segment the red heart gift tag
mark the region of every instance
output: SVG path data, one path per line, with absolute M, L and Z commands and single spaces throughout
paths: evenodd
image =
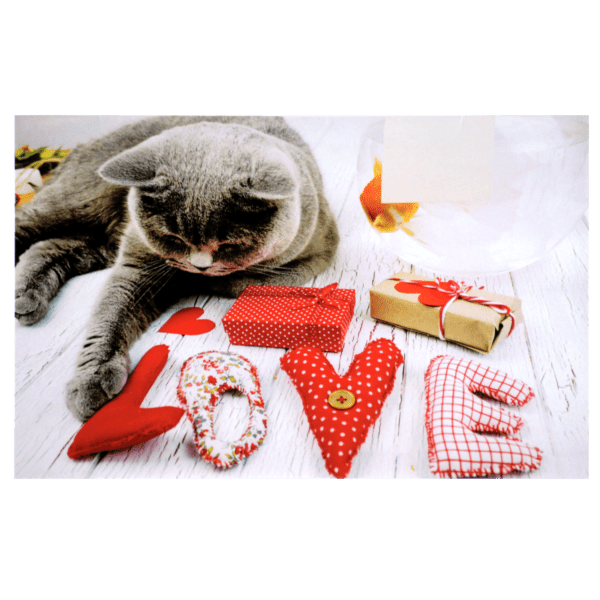
M 451 282 L 443 282 L 436 283 L 437 289 L 429 287 L 424 288 L 423 285 L 431 285 L 432 281 L 424 281 L 414 280 L 412 283 L 402 282 L 395 284 L 395 289 L 401 293 L 415 294 L 419 294 L 419 302 L 425 305 L 434 307 L 443 306 L 448 302 L 454 293 L 454 290 Z
M 158 436 L 174 427 L 179 422 L 185 411 L 177 407 L 163 407 L 144 409 L 139 407 L 166 363 L 169 351 L 167 345 L 158 345 L 150 349 L 141 359 L 119 395 L 103 407 L 82 426 L 66 454 L 73 459 L 99 452 L 126 448 L 141 443 Z
M 204 313 L 204 309 L 197 307 L 190 307 L 178 311 L 168 319 L 166 323 L 159 329 L 159 332 L 170 333 L 184 335 L 198 335 L 209 332 L 215 328 L 215 323 L 210 320 L 200 318 Z
M 389 340 L 379 339 L 369 343 L 362 352 L 355 357 L 346 375 L 340 377 L 320 350 L 306 347 L 295 349 L 280 359 L 282 368 L 290 377 L 301 397 L 310 428 L 317 440 L 328 472 L 336 478 L 345 478 L 349 473 L 353 459 L 364 442 L 370 429 L 378 418 L 385 400 L 392 390 L 397 370 L 404 361 L 400 350 Z

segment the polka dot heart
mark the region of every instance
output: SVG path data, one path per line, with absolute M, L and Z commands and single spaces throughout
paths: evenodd
M 273 286 L 248 286 L 235 302 L 222 320 L 223 325 L 231 344 L 238 345 L 284 348 L 296 348 L 300 346 L 309 346 L 319 348 L 324 351 L 338 352 L 342 350 L 345 337 L 354 312 L 355 302 L 355 289 L 339 289 L 333 284 L 324 289 L 316 288 Z
M 328 472 L 336 478 L 345 478 L 349 473 L 353 459 L 364 442 L 370 429 L 378 419 L 385 400 L 392 390 L 397 370 L 404 361 L 400 350 L 389 340 L 379 339 L 369 343 L 362 352 L 355 357 L 346 375 L 340 377 L 320 350 L 308 347 L 297 348 L 281 358 L 281 366 L 291 379 L 301 397 L 310 428 L 317 440 Z M 355 403 L 346 410 L 334 408 L 328 401 L 330 396 L 338 390 L 345 390 L 355 398 Z

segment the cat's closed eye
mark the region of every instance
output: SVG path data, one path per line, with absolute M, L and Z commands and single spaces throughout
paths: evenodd
M 238 243 L 230 242 L 224 242 L 219 245 L 219 250 L 222 251 L 234 250 L 240 247 Z
M 163 237 L 164 240 L 170 242 L 174 242 L 183 243 L 183 240 L 178 236 L 174 234 L 164 234 Z

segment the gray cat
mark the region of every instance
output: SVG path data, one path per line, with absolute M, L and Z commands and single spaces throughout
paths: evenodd
M 74 149 L 29 204 L 16 211 L 16 318 L 26 326 L 37 322 L 45 316 L 49 304 L 64 283 L 73 276 L 112 266 L 113 270 L 95 307 L 74 376 L 67 387 L 67 405 L 76 417 L 85 421 L 122 390 L 130 369 L 128 348 L 169 305 L 196 292 L 237 297 L 248 284 L 301 285 L 328 267 L 339 243 L 337 227 L 323 193 L 321 176 L 309 148 L 281 117 L 162 117 L 145 119 Z

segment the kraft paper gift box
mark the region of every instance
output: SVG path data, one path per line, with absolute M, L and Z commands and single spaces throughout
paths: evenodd
M 395 288 L 400 280 L 422 281 L 430 283 L 433 288 L 437 285 L 436 280 L 404 272 L 400 272 L 370 289 L 371 311 L 372 317 L 383 322 L 444 339 L 482 353 L 488 353 L 499 343 L 506 338 L 523 319 L 520 299 L 474 288 L 464 292 L 464 296 L 475 297 L 484 302 L 509 309 L 510 314 L 501 314 L 492 307 L 458 298 L 450 303 L 442 316 L 442 329 L 440 317 L 444 306 L 427 306 L 419 300 L 420 294 L 400 292 Z M 432 288 L 420 287 L 425 292 Z
M 335 283 L 323 288 L 288 287 L 282 286 L 248 286 L 235 302 L 222 320 L 224 328 L 229 337 L 230 343 L 236 345 L 271 347 L 291 349 L 303 346 L 310 346 L 324 351 L 341 352 L 350 322 L 353 316 L 355 304 L 355 291 L 351 289 L 339 289 Z

